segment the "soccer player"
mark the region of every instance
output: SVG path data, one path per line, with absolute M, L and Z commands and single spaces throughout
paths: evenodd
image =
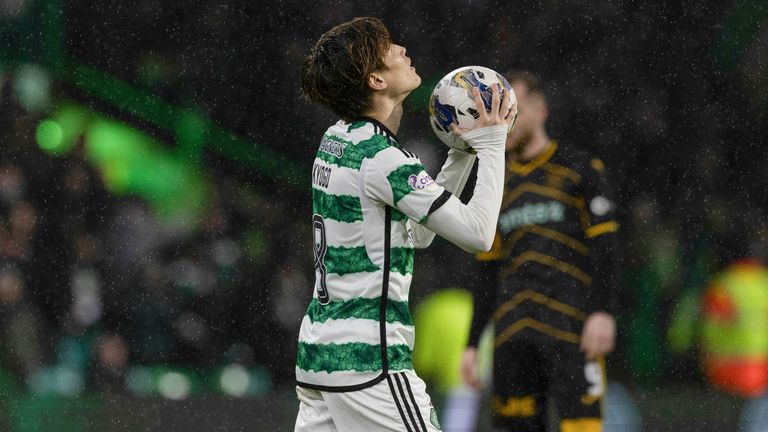
M 604 356 L 613 350 L 615 338 L 615 312 L 618 288 L 615 205 L 603 162 L 570 143 L 558 142 L 548 136 L 545 126 L 549 111 L 540 81 L 529 72 L 515 72 L 508 77 L 517 97 L 520 111 L 516 126 L 507 139 L 507 176 L 495 242 L 490 252 L 477 255 L 481 268 L 474 280 L 475 308 L 469 343 L 462 360 L 462 375 L 467 384 L 480 388 L 476 370 L 477 343 L 482 329 L 488 321 L 493 321 L 495 330 L 494 373 L 491 405 L 495 426 L 504 431 L 546 431 L 547 403 L 550 399 L 560 419 L 560 432 L 588 432 L 601 430 L 601 402 L 606 386 Z
M 436 180 L 429 176 L 417 156 L 401 146 L 396 135 L 403 113 L 402 101 L 422 82 L 404 48 L 392 42 L 388 31 L 379 19 L 365 17 L 340 24 L 322 35 L 306 58 L 302 72 L 302 89 L 306 97 L 331 109 L 341 120 L 327 130 L 320 142 L 312 170 L 313 229 L 316 280 L 314 295 L 301 324 L 296 369 L 300 405 L 295 426 L 295 431 L 434 431 L 440 428 L 423 381 L 413 372 L 411 357 L 415 334 L 408 303 L 415 248 L 428 247 L 436 233 L 472 253 L 491 249 L 503 188 L 505 139 L 516 114 L 516 107 L 507 110 L 509 93 L 493 88 L 491 111 L 480 110 L 477 129 L 467 131 L 452 127 L 475 151 L 479 160 L 478 177 L 472 200 L 465 206 L 455 195 L 461 193 L 476 156 L 452 149 Z M 483 106 L 479 91 L 473 95 L 478 106 Z

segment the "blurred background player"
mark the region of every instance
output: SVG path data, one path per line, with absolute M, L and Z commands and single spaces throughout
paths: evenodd
M 510 94 L 494 87 L 491 111 L 481 110 L 477 128 L 471 131 L 453 129 L 473 147 L 479 160 L 478 177 L 472 199 L 466 206 L 453 193 L 460 193 L 476 158 L 462 151 L 451 152 L 436 181 L 431 178 L 416 155 L 403 149 L 396 138 L 403 112 L 402 101 L 422 82 L 404 48 L 392 42 L 387 28 L 379 19 L 364 17 L 341 24 L 323 34 L 307 57 L 302 71 L 302 89 L 306 97 L 331 109 L 341 120 L 329 128 L 321 140 L 312 171 L 313 223 L 316 287 L 300 328 L 296 369 L 300 406 L 294 429 L 298 431 L 435 431 L 441 429 L 423 381 L 414 373 L 411 359 L 415 334 L 408 303 L 415 248 L 429 246 L 436 233 L 472 253 L 491 249 L 503 188 L 505 139 L 516 114 L 516 108 L 507 109 Z M 474 94 L 478 107 L 483 103 L 476 88 Z
M 547 405 L 551 403 L 559 419 L 559 431 L 601 431 L 601 406 L 606 387 L 604 356 L 614 349 L 616 329 L 614 314 L 617 302 L 618 285 L 615 204 L 603 163 L 572 144 L 551 139 L 544 128 L 549 113 L 544 92 L 539 80 L 529 72 L 515 71 L 507 76 L 518 98 L 520 112 L 518 123 L 507 140 L 507 177 L 496 239 L 492 250 L 477 256 L 481 269 L 474 283 L 475 309 L 469 342 L 462 361 L 462 375 L 467 384 L 480 388 L 476 372 L 477 344 L 481 330 L 489 320 L 495 324 L 494 373 L 491 406 L 495 425 L 502 430 L 521 431 L 546 431 L 548 420 Z

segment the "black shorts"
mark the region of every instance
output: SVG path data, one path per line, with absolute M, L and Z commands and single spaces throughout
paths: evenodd
M 605 393 L 606 385 L 605 366 L 603 361 L 587 361 L 576 343 L 559 339 L 527 327 L 513 337 L 502 342 L 495 350 L 493 388 L 491 403 L 495 425 L 503 430 L 544 432 L 547 421 L 547 404 L 551 402 L 557 417 L 562 421 L 560 431 L 575 430 L 599 430 L 602 417 L 602 397 Z

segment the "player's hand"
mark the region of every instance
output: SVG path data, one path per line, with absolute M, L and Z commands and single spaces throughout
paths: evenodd
M 496 84 L 491 87 L 492 96 L 491 109 L 489 113 L 483 108 L 478 109 L 479 117 L 475 127 L 476 130 L 483 127 L 506 124 L 508 127 L 513 124 L 518 112 L 517 103 L 513 104 L 511 109 L 507 110 L 506 107 L 509 106 L 510 91 L 504 91 L 503 101 L 500 95 L 500 85 Z M 472 87 L 472 93 L 477 107 L 485 107 L 478 87 Z M 452 132 L 460 136 L 469 131 L 459 127 L 454 123 L 451 123 L 451 128 Z
M 462 356 L 460 370 L 462 379 L 465 384 L 475 389 L 479 390 L 484 387 L 484 383 L 479 379 L 477 371 L 477 349 L 474 347 L 467 347 Z
M 609 353 L 615 348 L 616 326 L 615 320 L 612 315 L 605 312 L 594 312 L 588 316 L 583 328 L 581 336 L 580 350 L 585 353 L 585 357 L 589 360 L 593 360 Z

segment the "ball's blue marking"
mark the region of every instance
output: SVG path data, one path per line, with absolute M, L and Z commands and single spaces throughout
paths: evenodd
M 434 97 L 433 100 L 433 106 L 435 109 L 436 114 L 435 118 L 440 126 L 445 132 L 449 132 L 449 125 L 455 121 L 455 117 L 454 115 L 455 109 L 452 105 L 441 104 L 438 97 Z
M 476 75 L 477 72 L 473 70 L 468 70 L 467 73 L 463 73 L 460 78 L 470 85 L 478 88 L 486 110 L 487 111 L 491 110 L 492 97 L 491 88 L 486 85 L 480 81 Z

